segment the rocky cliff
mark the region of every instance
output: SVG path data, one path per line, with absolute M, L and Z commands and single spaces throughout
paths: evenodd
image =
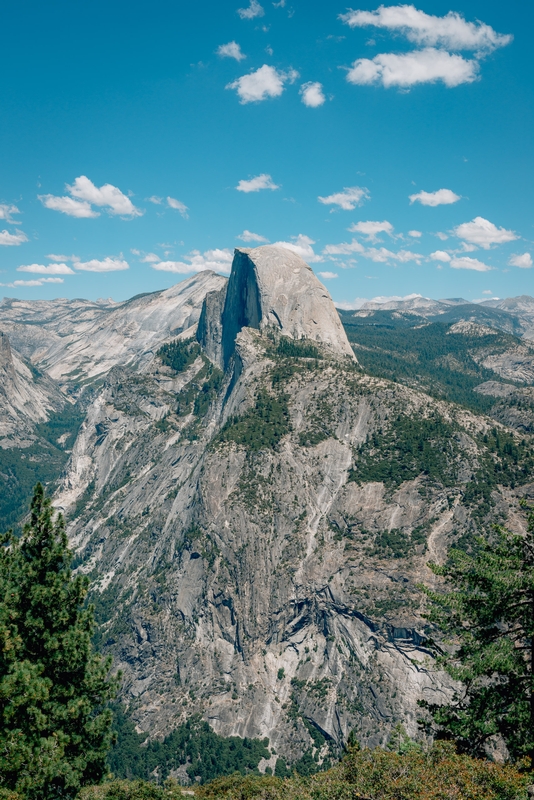
M 446 697 L 450 685 L 434 668 L 424 644 L 426 630 L 417 583 L 433 580 L 427 561 L 444 559 L 451 542 L 467 548 L 479 526 L 498 519 L 518 525 L 514 510 L 519 496 L 533 494 L 530 476 L 534 463 L 531 441 L 486 418 L 403 385 L 365 375 L 355 360 L 327 293 L 299 258 L 277 247 L 237 250 L 230 280 L 205 295 L 197 336 L 203 347 L 185 340 L 189 355 L 180 371 L 165 365 L 153 350 L 137 363 L 111 368 L 88 410 L 55 503 L 66 511 L 78 566 L 93 582 L 102 645 L 124 672 L 123 698 L 139 729 L 159 737 L 192 715 L 199 712 L 219 734 L 270 737 L 272 767 L 279 753 L 292 760 L 307 752 L 317 759 L 341 746 L 351 729 L 368 744 L 383 743 L 396 722 L 402 721 L 411 735 L 417 735 L 418 699 Z

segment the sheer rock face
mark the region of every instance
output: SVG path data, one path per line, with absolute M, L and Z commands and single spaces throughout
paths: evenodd
M 44 375 L 37 380 L 17 352 L 11 349 L 9 338 L 5 333 L 0 332 L 0 446 L 4 449 L 27 447 L 35 437 L 32 433 L 35 424 L 47 420 L 51 412 L 63 407 L 65 400 L 53 382 Z
M 236 337 L 243 328 L 248 327 L 260 330 L 271 327 L 294 339 L 306 338 L 325 345 L 332 353 L 354 359 L 353 352 L 329 294 L 308 265 L 296 254 L 284 248 L 273 246 L 264 246 L 252 249 L 236 249 L 228 287 L 215 297 L 211 295 L 206 299 L 202 315 L 206 323 L 199 327 L 199 339 L 208 355 L 226 369 L 234 354 Z

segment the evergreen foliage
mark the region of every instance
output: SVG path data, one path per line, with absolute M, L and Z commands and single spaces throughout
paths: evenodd
M 355 317 L 353 312 L 341 312 L 340 316 L 349 340 L 355 347 L 358 360 L 365 371 L 369 374 L 420 388 L 432 396 L 460 404 L 479 412 L 487 412 L 495 402 L 494 398 L 486 396 L 474 391 L 475 387 L 488 380 L 503 381 L 499 375 L 477 363 L 476 357 L 488 351 L 499 353 L 522 343 L 517 337 L 498 331 L 482 335 L 449 333 L 453 323 L 442 322 L 432 322 L 413 314 L 400 314 L 396 312 L 377 311 L 365 317 Z
M 171 367 L 175 372 L 179 373 L 185 371 L 195 360 L 200 353 L 200 345 L 191 338 L 189 339 L 177 339 L 162 346 L 156 353 L 164 365 Z
M 109 678 L 111 660 L 101 658 L 92 651 L 91 638 L 94 627 L 92 607 L 83 607 L 89 584 L 86 577 L 71 575 L 71 561 L 62 516 L 55 518 L 50 500 L 45 498 L 42 486 L 37 484 L 31 504 L 31 518 L 19 540 L 10 533 L 1 536 L 0 547 L 0 772 L 3 787 L 14 790 L 33 800 L 50 800 L 59 796 L 74 797 L 81 786 L 99 781 L 106 772 L 105 758 L 111 742 L 111 711 L 105 707 L 116 691 L 118 679 Z
M 37 439 L 28 447 L 8 449 L 0 448 L 0 519 L 6 528 L 17 525 L 28 508 L 32 495 L 33 488 L 37 482 L 47 485 L 53 484 L 59 476 L 69 456 L 70 449 L 85 415 L 79 407 L 67 404 L 62 411 L 51 415 L 47 423 L 41 423 L 36 426 Z
M 355 744 L 350 745 L 343 761 L 327 771 L 304 777 L 296 775 L 285 779 L 268 775 L 233 775 L 220 777 L 209 783 L 195 787 L 194 793 L 197 800 L 327 800 L 457 800 L 527 800 L 527 785 L 532 782 L 532 775 L 511 765 L 502 765 L 456 753 L 450 742 L 439 742 L 428 750 L 415 746 L 392 752 L 380 749 L 361 749 Z M 114 781 L 98 787 L 89 787 L 81 791 L 79 800 L 179 800 L 183 797 L 181 788 L 169 781 L 163 787 L 141 782 Z M 277 766 L 284 759 L 278 758 Z
M 451 703 L 443 705 L 425 703 L 439 731 L 457 741 L 462 750 L 477 755 L 483 754 L 487 740 L 494 735 L 502 736 L 512 757 L 518 759 L 528 755 L 534 761 L 534 511 L 527 510 L 527 534 L 518 536 L 497 525 L 492 539 L 480 539 L 478 550 L 474 556 L 453 548 L 445 566 L 430 565 L 434 573 L 445 579 L 445 590 L 441 592 L 422 587 L 431 603 L 428 619 L 439 626 L 455 647 L 452 653 L 439 653 L 438 664 L 463 686 L 455 694 Z
M 445 486 L 451 486 L 455 484 L 454 457 L 458 449 L 454 439 L 454 427 L 434 412 L 430 417 L 398 415 L 386 431 L 373 433 L 364 448 L 360 449 L 349 479 L 361 483 L 376 481 L 381 481 L 389 488 L 395 488 L 405 481 L 412 480 L 422 474 L 426 475 L 430 479 Z
M 248 410 L 240 417 L 235 416 L 229 419 L 220 432 L 218 440 L 224 442 L 234 442 L 245 447 L 251 451 L 256 451 L 276 448 L 280 441 L 291 429 L 288 404 L 289 396 L 281 392 L 276 395 L 270 394 L 265 388 L 261 388 L 258 393 L 253 407 Z
M 158 781 L 164 781 L 172 770 L 184 765 L 191 780 L 204 783 L 217 777 L 237 773 L 244 775 L 256 771 L 261 758 L 270 758 L 267 739 L 261 740 L 236 737 L 223 737 L 217 734 L 197 715 L 178 727 L 162 741 L 151 741 L 145 744 L 146 736 L 136 734 L 133 724 L 122 710 L 118 710 L 115 717 L 118 736 L 117 743 L 109 755 L 109 765 L 114 775 L 120 778 L 138 778 L 149 780 L 157 767 Z
M 286 358 L 308 358 L 319 359 L 323 357 L 316 345 L 309 340 L 305 339 L 300 340 L 296 340 L 287 336 L 281 336 L 274 351 L 276 355 Z

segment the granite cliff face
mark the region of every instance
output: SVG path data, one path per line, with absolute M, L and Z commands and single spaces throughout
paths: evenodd
M 533 461 L 531 446 L 503 429 L 495 439 L 495 422 L 406 387 L 364 375 L 354 358 L 329 296 L 300 258 L 277 247 L 237 250 L 229 283 L 206 294 L 196 336 L 202 347 L 180 372 L 164 366 L 156 355 L 142 360 L 142 367 L 115 366 L 88 409 L 55 503 L 66 512 L 80 570 L 92 576 L 102 644 L 125 674 L 123 698 L 139 729 L 160 737 L 197 712 L 220 734 L 270 738 L 271 747 L 291 761 L 308 751 L 319 758 L 342 745 L 352 728 L 366 744 L 383 743 L 396 722 L 402 721 L 411 735 L 417 735 L 418 700 L 445 697 L 451 686 L 435 671 L 424 643 L 426 632 L 417 582 L 434 580 L 426 562 L 443 559 L 452 541 L 468 544 L 481 522 L 497 518 L 518 525 L 514 510 L 519 496 L 534 492 L 527 475 L 506 459 L 517 447 L 521 463 Z

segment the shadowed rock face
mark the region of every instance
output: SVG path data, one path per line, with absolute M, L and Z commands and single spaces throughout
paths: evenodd
M 236 249 L 227 290 L 222 290 L 218 302 L 213 296 L 205 302 L 199 334 L 199 338 L 205 349 L 223 368 L 227 367 L 234 353 L 236 336 L 245 327 L 263 329 L 273 326 L 289 337 L 296 339 L 307 338 L 327 345 L 332 352 L 355 358 L 330 296 L 308 265 L 296 254 L 284 248 L 273 246 L 263 246 L 252 249 Z M 223 315 L 218 316 L 221 306 Z

